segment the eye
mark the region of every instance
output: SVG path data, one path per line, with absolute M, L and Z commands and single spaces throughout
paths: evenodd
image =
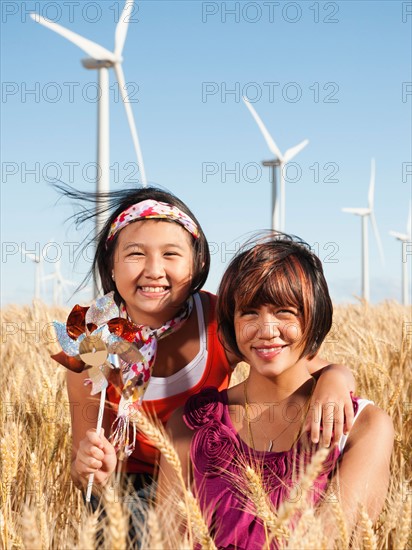
M 282 318 L 295 318 L 299 316 L 299 312 L 296 308 L 290 307 L 282 307 L 284 308 L 280 308 L 276 311 L 276 315 Z
M 177 252 L 173 251 L 169 251 L 164 253 L 164 256 L 168 257 L 179 256 L 179 254 Z
M 127 256 L 144 256 L 143 252 L 137 251 L 132 251 L 134 252 L 130 252 Z
M 238 315 L 241 317 L 249 317 L 257 315 L 257 311 L 252 309 L 245 309 L 247 310 L 242 310 L 238 312 Z

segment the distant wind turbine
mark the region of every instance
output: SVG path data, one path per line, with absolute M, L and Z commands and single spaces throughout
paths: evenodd
M 401 257 L 402 263 L 402 301 L 403 305 L 409 305 L 409 292 L 410 294 L 408 271 L 408 264 L 404 249 L 405 245 L 404 243 L 408 243 L 412 248 L 412 203 L 410 203 L 409 208 L 409 214 L 406 229 L 406 233 L 401 233 L 393 231 L 389 231 L 390 235 L 394 237 L 402 243 L 402 253 Z
M 61 271 L 61 261 L 57 260 L 55 263 L 55 269 L 54 273 L 47 275 L 43 277 L 43 281 L 53 281 L 53 305 L 57 306 L 62 304 L 62 299 L 64 291 L 71 286 L 73 287 L 78 285 L 74 282 L 64 278 Z
M 285 188 L 284 173 L 283 169 L 286 163 L 293 159 L 298 153 L 305 148 L 310 141 L 306 139 L 294 147 L 287 149 L 283 156 L 264 124 L 252 105 L 246 97 L 243 97 L 243 101 L 251 113 L 259 128 L 267 144 L 269 149 L 276 158 L 271 161 L 264 161 L 263 166 L 272 166 L 272 229 L 276 229 L 281 231 L 285 231 Z M 280 180 L 279 207 L 278 200 L 277 186 L 276 179 L 276 167 L 279 166 L 280 174 Z
M 34 298 L 38 301 L 40 298 L 40 288 L 43 278 L 43 261 L 42 254 L 36 254 L 32 252 L 29 252 L 23 247 L 20 248 L 22 254 L 34 262 L 35 266 L 34 283 Z
M 64 37 L 88 54 L 90 58 L 82 60 L 83 66 L 88 69 L 97 69 L 99 86 L 98 115 L 98 129 L 96 185 L 96 190 L 98 194 L 109 191 L 110 173 L 109 148 L 109 76 L 108 69 L 113 68 L 115 72 L 126 113 L 139 166 L 143 186 L 147 185 L 145 170 L 136 127 L 126 88 L 124 73 L 121 65 L 123 60 L 122 53 L 133 8 L 134 0 L 126 0 L 124 8 L 116 28 L 114 53 L 103 47 L 35 13 L 31 14 L 32 19 Z M 97 212 L 96 221 L 96 235 L 105 223 L 105 214 Z M 97 295 L 97 287 L 94 291 Z
M 342 212 L 351 213 L 360 216 L 362 220 L 362 297 L 369 302 L 370 297 L 369 280 L 369 261 L 368 238 L 368 217 L 370 219 L 377 243 L 382 263 L 384 262 L 384 256 L 381 242 L 373 210 L 374 202 L 375 174 L 375 161 L 372 157 L 371 164 L 371 172 L 368 196 L 368 208 L 342 208 Z

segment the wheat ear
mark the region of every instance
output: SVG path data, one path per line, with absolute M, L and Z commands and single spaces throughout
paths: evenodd
M 377 550 L 377 541 L 376 536 L 373 529 L 373 525 L 371 520 L 364 506 L 360 505 L 359 516 L 359 520 L 358 524 L 361 529 L 362 538 L 363 550 Z
M 110 546 L 111 550 L 124 550 L 126 547 L 126 536 L 128 532 L 128 517 L 119 501 L 119 499 L 115 497 L 115 493 L 111 488 L 106 486 L 103 493 L 104 497 L 105 507 L 107 515 L 107 529 L 109 536 Z
M 303 503 L 306 502 L 308 492 L 309 492 L 312 487 L 314 481 L 320 473 L 324 461 L 330 451 L 328 448 L 320 448 L 315 454 L 304 472 L 299 479 L 298 483 L 301 493 L 301 497 L 294 502 L 292 502 L 286 499 L 279 507 L 277 515 L 279 520 L 283 523 L 291 518 L 296 511 L 303 507 Z
M 396 532 L 396 537 L 394 547 L 398 550 L 404 550 L 408 542 L 408 539 L 411 532 L 411 503 L 412 501 L 409 495 L 407 499 L 403 504 L 400 517 L 399 526 Z
M 274 512 L 268 500 L 268 495 L 263 487 L 261 478 L 253 468 L 249 464 L 245 468 L 245 475 L 248 481 L 249 495 L 255 507 L 257 516 L 264 522 L 265 528 L 267 527 L 273 536 L 277 539 L 288 538 L 289 534 L 289 530 L 278 518 Z
M 35 514 L 27 505 L 24 505 L 21 518 L 21 532 L 23 543 L 24 548 L 27 550 L 34 550 L 32 549 L 41 550 L 45 548 L 42 542 L 42 539 L 38 529 Z

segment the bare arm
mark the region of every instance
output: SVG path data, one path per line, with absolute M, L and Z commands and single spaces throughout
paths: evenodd
M 344 453 L 335 478 L 338 498 L 347 522 L 348 532 L 352 532 L 356 524 L 359 504 L 363 505 L 372 521 L 376 520 L 383 507 L 388 488 L 390 475 L 390 460 L 394 438 L 394 432 L 392 420 L 383 410 L 369 404 L 362 412 L 354 425 L 344 449 Z M 331 512 L 326 502 L 320 509 L 320 515 L 331 518 Z M 337 521 L 327 521 L 326 525 L 333 526 Z
M 114 448 L 103 434 L 99 437 L 96 432 L 97 417 L 99 404 L 99 396 L 90 396 L 90 386 L 84 386 L 84 381 L 87 377 L 87 371 L 83 373 L 74 373 L 68 370 L 67 377 L 67 387 L 70 406 L 72 426 L 72 451 L 71 474 L 74 483 L 79 489 L 87 484 L 87 480 L 90 473 L 95 473 L 95 484 L 105 484 L 115 468 L 117 461 Z M 106 414 L 103 418 L 103 426 L 105 433 L 109 433 L 110 428 Z

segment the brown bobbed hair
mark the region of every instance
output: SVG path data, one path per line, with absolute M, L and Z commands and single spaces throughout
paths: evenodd
M 95 220 L 97 212 L 107 214 L 107 221 L 97 236 L 91 239 L 85 244 L 84 249 L 93 241 L 97 245 L 91 269 L 83 284 L 83 287 L 93 274 L 95 281 L 98 274 L 104 294 L 114 290 L 116 302 L 120 303 L 121 297 L 118 293 L 112 275 L 118 232 L 106 247 L 107 238 L 111 225 L 115 218 L 132 205 L 150 199 L 167 203 L 180 209 L 194 221 L 199 231 L 199 238 L 195 239 L 188 231 L 192 243 L 193 257 L 193 276 L 189 293 L 193 294 L 202 288 L 207 279 L 210 267 L 210 255 L 208 243 L 199 222 L 189 208 L 179 199 L 171 193 L 158 187 L 137 187 L 101 194 L 81 192 L 66 184 L 59 183 L 54 185 L 61 195 L 75 200 L 78 205 L 85 202 L 92 203 L 92 208 L 84 208 L 73 216 L 76 227 L 90 220 Z M 161 218 L 159 222 L 177 223 L 176 221 Z
M 312 252 L 309 245 L 297 237 L 277 232 L 271 232 L 262 237 L 250 240 L 240 249 L 230 263 L 224 274 L 218 290 L 217 317 L 220 338 L 227 349 L 239 357 L 242 357 L 236 342 L 234 320 L 235 310 L 244 311 L 251 307 L 257 308 L 263 305 L 290 306 L 297 308 L 302 321 L 302 342 L 304 346 L 300 357 L 314 358 L 332 325 L 333 308 L 320 259 Z

